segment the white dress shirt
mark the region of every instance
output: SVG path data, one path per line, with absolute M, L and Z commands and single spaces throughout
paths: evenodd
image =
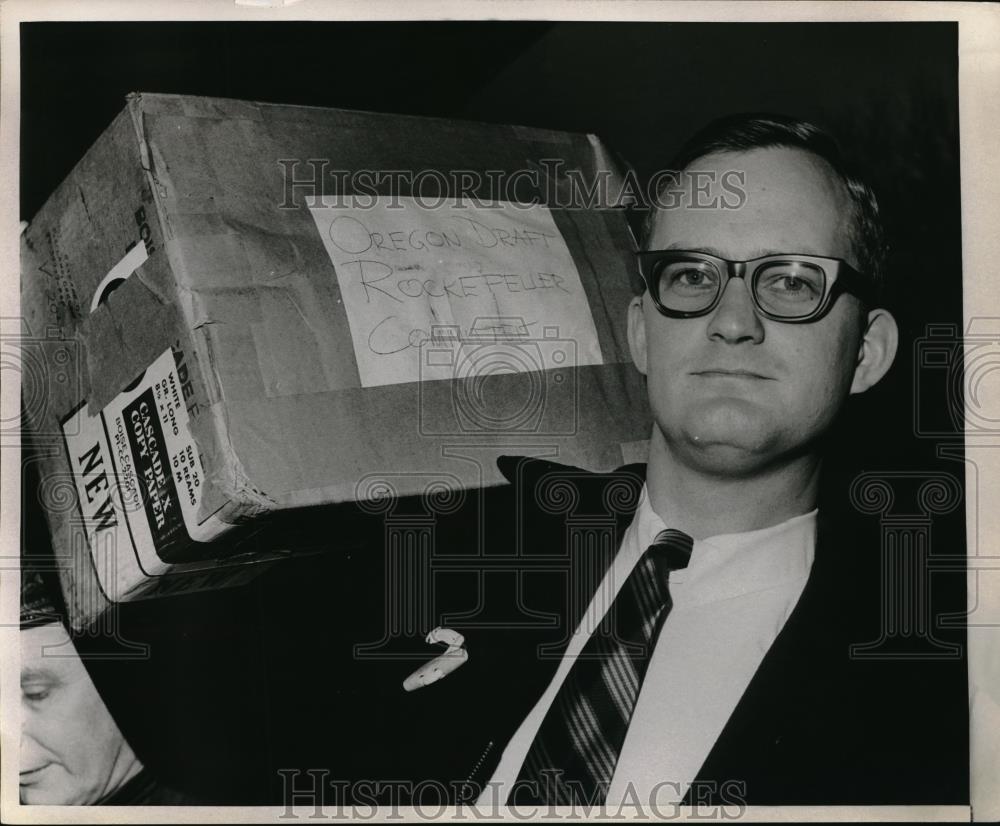
M 607 803 L 619 803 L 636 793 L 645 804 L 652 796 L 659 805 L 680 801 L 698 772 L 760 664 L 799 599 L 811 569 L 814 555 L 816 514 L 815 510 L 768 528 L 749 532 L 719 535 L 695 541 L 688 568 L 670 574 L 669 588 L 673 603 L 652 654 L 609 790 Z M 644 486 L 638 510 L 623 539 L 621 547 L 570 642 L 551 683 L 513 736 L 479 802 L 486 806 L 506 799 L 545 715 L 576 658 L 646 548 L 666 525 L 652 509 Z

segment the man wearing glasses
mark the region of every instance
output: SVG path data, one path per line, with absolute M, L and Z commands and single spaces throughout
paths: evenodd
M 455 709 L 479 703 L 439 744 L 453 761 L 447 776 L 466 778 L 458 796 L 545 812 L 545 806 L 608 803 L 821 804 L 962 803 L 967 800 L 966 702 L 962 663 L 852 658 L 851 646 L 879 636 L 879 545 L 860 542 L 845 501 L 849 482 L 821 472 L 824 441 L 847 398 L 872 388 L 889 370 L 897 349 L 897 323 L 882 305 L 885 247 L 875 196 L 846 166 L 833 139 L 811 124 L 776 116 L 737 116 L 714 123 L 693 138 L 669 167 L 681 173 L 647 221 L 638 261 L 645 288 L 628 306 L 628 339 L 635 366 L 645 375 L 654 420 L 647 464 L 598 475 L 537 460 L 500 461 L 515 496 L 514 541 L 522 558 L 565 559 L 571 570 L 563 585 L 525 574 L 519 582 L 518 605 L 538 617 L 558 617 L 547 637 L 510 626 L 492 635 L 466 633 L 469 662 L 434 686 L 413 694 L 441 707 L 418 712 L 425 720 L 457 719 Z M 746 198 L 738 208 L 722 208 L 734 171 L 743 183 Z

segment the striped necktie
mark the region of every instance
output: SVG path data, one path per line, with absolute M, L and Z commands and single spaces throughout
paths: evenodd
M 516 804 L 544 803 L 560 805 L 604 802 L 656 639 L 672 605 L 667 585 L 670 571 L 687 567 L 694 540 L 677 529 L 662 530 L 641 557 L 617 595 L 604 622 L 592 634 L 570 670 L 547 713 L 530 748 L 508 802 Z

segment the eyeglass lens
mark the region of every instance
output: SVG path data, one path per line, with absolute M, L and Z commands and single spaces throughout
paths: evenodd
M 813 263 L 791 260 L 780 260 L 765 263 L 756 269 L 749 284 L 759 305 L 767 312 L 779 316 L 791 318 L 809 315 L 820 305 L 824 295 L 826 279 L 822 268 Z M 685 312 L 697 312 L 711 306 L 727 279 L 712 262 L 697 260 L 665 261 L 656 271 L 659 301 L 668 309 Z

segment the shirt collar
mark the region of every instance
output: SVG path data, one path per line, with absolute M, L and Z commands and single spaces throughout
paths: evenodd
M 810 572 L 814 557 L 817 508 L 807 513 L 793 517 L 774 526 L 747 532 L 722 534 L 695 541 L 689 567 L 670 574 L 671 594 L 675 593 L 673 585 L 681 586 L 684 602 L 711 602 L 761 591 L 795 581 L 804 582 Z M 653 509 L 644 484 L 638 508 L 631 527 L 635 532 L 636 542 L 630 543 L 636 557 L 630 561 L 633 565 L 659 532 L 668 527 Z

